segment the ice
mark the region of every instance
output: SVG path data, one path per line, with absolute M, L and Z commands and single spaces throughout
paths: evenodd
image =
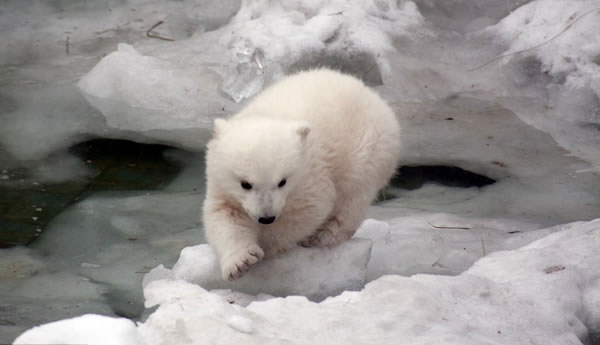
M 367 264 L 370 258 L 371 246 L 371 241 L 355 239 L 340 245 L 333 250 L 314 248 L 296 248 L 276 259 L 263 261 L 253 266 L 249 272 L 239 280 L 232 282 L 223 280 L 217 258 L 212 248 L 206 244 L 183 249 L 179 258 L 172 270 L 167 270 L 161 266 L 151 272 L 144 278 L 143 285 L 147 287 L 153 280 L 168 278 L 187 281 L 209 289 L 229 289 L 253 295 L 261 293 L 275 296 L 302 295 L 312 300 L 321 300 L 329 296 L 335 295 L 347 290 L 358 290 L 365 284 L 367 275 Z
M 593 339 L 600 325 L 599 272 L 595 269 L 600 263 L 596 250 L 600 243 L 600 220 L 564 225 L 555 232 L 519 249 L 495 252 L 479 260 L 468 270 L 457 276 L 417 274 L 411 277 L 388 275 L 371 282 L 361 292 L 346 292 L 318 303 L 296 296 L 255 301 L 244 307 L 232 303 L 221 294 L 214 294 L 197 285 L 178 279 L 156 280 L 144 288 L 148 305 L 160 305 L 136 330 L 129 321 L 91 316 L 62 321 L 32 329 L 20 336 L 15 343 L 22 344 L 31 339 L 40 342 L 72 340 L 71 330 L 75 327 L 85 330 L 92 326 L 103 331 L 110 322 L 120 322 L 124 333 L 120 338 L 115 332 L 89 332 L 76 339 L 81 342 L 104 340 L 111 336 L 114 344 L 124 340 L 149 344 L 176 343 L 208 344 L 216 342 L 227 344 L 276 344 L 284 340 L 290 344 L 317 343 L 326 339 L 328 344 L 358 344 L 398 342 L 416 344 L 442 341 L 452 344 L 490 344 L 499 343 L 522 344 L 540 343 L 549 344 L 575 344 L 586 343 Z
M 283 74 L 281 67 L 277 64 L 270 64 L 267 69 L 264 65 L 264 54 L 263 50 L 259 48 L 253 49 L 248 41 L 242 40 L 239 45 L 232 47 L 232 51 L 236 56 L 239 62 L 236 66 L 234 71 L 230 72 L 224 79 L 222 89 L 237 103 L 255 94 L 263 88 L 266 82 L 270 82 L 280 78 Z
M 0 304 L 0 333 L 5 341 L 10 341 L 26 329 L 35 325 L 61 319 L 69 318 L 88 313 L 99 313 L 111 316 L 115 315 L 107 305 L 103 295 L 106 290 L 105 286 L 91 281 L 83 276 L 60 270 L 57 271 L 56 266 L 34 250 L 22 248 L 3 249 L 0 259 Z
M 7 280 L 11 278 L 15 278 L 22 279 L 33 275 L 43 268 L 44 264 L 43 260 L 39 257 L 31 250 L 27 248 L 14 248 L 5 250 L 0 258 L 0 278 L 3 280 Z
M 196 193 L 159 193 L 152 195 L 135 195 L 115 197 L 98 195 L 84 200 L 56 218 L 34 246 L 37 251 L 44 253 L 47 261 L 53 263 L 54 267 L 74 271 L 94 281 L 109 286 L 108 292 L 117 291 L 126 294 L 122 305 L 115 305 L 114 308 L 135 308 L 141 304 L 141 293 L 137 287 L 140 286 L 143 274 L 159 263 L 173 262 L 181 248 L 200 242 L 203 234 L 198 230 L 198 213 L 201 206 L 201 200 Z M 100 241 L 104 246 L 97 247 Z

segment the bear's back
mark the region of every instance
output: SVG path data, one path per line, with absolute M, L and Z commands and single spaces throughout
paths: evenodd
M 283 119 L 308 121 L 311 125 L 311 136 L 321 144 L 330 153 L 333 166 L 337 167 L 335 175 L 347 174 L 357 169 L 356 165 L 370 164 L 370 157 L 381 155 L 383 151 L 388 151 L 391 159 L 399 154 L 399 125 L 393 112 L 389 107 L 374 91 L 367 87 L 357 78 L 327 69 L 318 69 L 298 73 L 284 78 L 259 94 L 238 116 L 249 117 L 271 117 Z
M 390 127 L 397 127 L 397 121 L 394 114 L 381 98 L 357 78 L 327 69 L 316 69 L 285 77 L 259 94 L 239 115 L 246 116 L 274 117 L 292 120 L 303 120 L 309 122 L 314 130 L 321 132 L 330 138 L 344 140 L 348 144 L 363 135 L 365 130 L 376 126 L 378 131 Z

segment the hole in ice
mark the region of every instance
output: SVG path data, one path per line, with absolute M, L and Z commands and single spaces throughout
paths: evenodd
M 98 173 L 92 178 L 93 190 L 125 190 L 158 189 L 170 182 L 181 169 L 174 161 L 167 160 L 163 155 L 164 152 L 173 148 L 165 145 L 155 144 L 142 144 L 127 140 L 105 139 L 95 139 L 72 146 L 69 151 L 82 160 L 91 168 Z
M 402 166 L 397 171 L 397 175 L 392 179 L 391 184 L 396 187 L 407 190 L 414 190 L 420 188 L 427 183 L 434 183 L 452 187 L 468 188 L 473 187 L 483 187 L 495 183 L 496 180 L 480 174 L 476 173 L 454 166 L 432 165 L 430 166 Z
M 58 159 L 55 167 L 50 167 L 46 160 L 38 163 L 46 171 L 48 181 L 52 181 L 52 175 L 69 174 L 69 179 L 58 182 L 46 182 L 36 178 L 35 174 L 26 167 L 17 167 L 0 171 L 0 185 L 0 248 L 30 244 L 42 234 L 50 221 L 72 204 L 97 191 L 114 190 L 151 190 L 160 189 L 173 180 L 182 168 L 177 162 L 164 157 L 163 153 L 168 150 L 176 150 L 168 146 L 153 144 L 141 144 L 126 140 L 96 139 L 73 145 L 68 152 L 82 160 L 83 165 L 90 170 L 91 174 L 78 174 L 70 170 L 82 170 L 81 164 L 68 164 L 70 156 L 62 160 Z M 64 152 L 55 154 L 61 157 L 65 155 Z

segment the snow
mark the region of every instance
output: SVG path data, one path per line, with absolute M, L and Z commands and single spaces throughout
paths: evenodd
M 269 83 L 280 77 L 296 63 L 314 53 L 328 51 L 352 53 L 366 53 L 374 57 L 380 68 L 386 68 L 383 53 L 392 49 L 391 40 L 396 37 L 407 36 L 411 27 L 428 34 L 415 4 L 409 1 L 370 1 L 358 6 L 342 1 L 317 1 L 309 3 L 294 1 L 273 2 L 267 1 L 243 1 L 238 12 L 227 25 L 215 31 L 167 44 L 140 43 L 137 48 L 121 43 L 116 51 L 103 58 L 78 84 L 86 99 L 106 117 L 109 127 L 140 132 L 155 130 L 196 129 L 194 140 L 185 138 L 191 134 L 185 132 L 182 139 L 168 138 L 188 147 L 198 148 L 208 140 L 208 131 L 212 126 L 213 119 L 230 113 L 240 108 L 232 100 L 238 102 L 253 95 Z M 221 89 L 229 95 L 229 99 L 222 98 Z M 144 133 L 155 139 L 157 134 Z
M 252 267 L 250 272 L 237 281 L 231 282 L 223 280 L 217 258 L 213 250 L 207 245 L 200 245 L 183 249 L 179 258 L 171 271 L 159 266 L 145 276 L 143 282 L 144 287 L 150 284 L 155 280 L 168 278 L 183 280 L 193 283 L 208 289 L 229 289 L 255 295 L 261 293 L 277 296 L 283 296 L 299 294 L 306 296 L 312 300 L 321 300 L 329 296 L 338 294 L 346 290 L 358 290 L 365 284 L 367 276 L 367 264 L 370 258 L 371 241 L 355 239 L 342 244 L 333 251 L 322 248 L 296 248 L 275 260 L 265 260 Z
M 426 213 L 390 219 L 386 222 L 367 219 L 357 233 L 355 237 L 373 240 L 372 256 L 367 267 L 367 277 L 368 281 L 390 274 L 396 274 L 406 276 L 422 273 L 453 275 L 459 274 L 469 268 L 474 262 L 492 252 L 518 248 L 550 233 L 553 229 L 537 229 L 532 224 L 513 222 L 503 219 L 484 219 L 468 218 L 439 214 Z
M 367 284 L 362 291 L 346 292 L 318 303 L 299 296 L 258 300 L 244 307 L 236 304 L 221 295 L 209 292 L 197 285 L 178 279 L 164 279 L 151 282 L 144 289 L 148 305 L 160 306 L 137 329 L 121 324 L 126 333 L 114 341 L 151 344 L 179 343 L 208 344 L 217 342 L 225 344 L 265 344 L 285 342 L 291 344 L 317 343 L 326 339 L 328 344 L 404 343 L 416 344 L 442 341 L 452 344 L 492 344 L 499 343 L 522 344 L 540 343 L 549 344 L 579 344 L 588 341 L 600 324 L 599 273 L 595 268 L 600 264 L 596 249 L 600 244 L 600 220 L 563 225 L 553 233 L 517 250 L 495 252 L 477 261 L 470 269 L 457 276 L 416 274 L 410 277 L 387 275 Z M 101 317 L 85 316 L 35 328 L 21 335 L 14 344 L 23 344 L 32 339 L 38 342 L 63 341 L 74 339 L 65 331 L 79 325 L 83 329 L 93 326 L 99 331 L 86 333 L 79 341 L 88 342 L 95 336 L 118 336 L 117 332 L 107 332 L 109 323 L 121 320 Z M 279 275 L 285 281 L 286 275 Z
M 102 345 L 100 344 L 130 345 L 145 344 L 139 337 L 134 323 L 130 320 L 122 318 L 111 318 L 90 314 L 74 318 L 69 320 L 68 327 L 65 327 L 65 322 L 60 321 L 47 324 L 42 327 L 34 328 L 28 333 L 21 336 L 15 340 L 14 344 L 78 344 Z
M 491 35 L 505 46 L 503 61 L 515 63 L 524 75 L 544 74 L 548 77 L 546 94 L 541 97 L 548 98 L 542 118 L 540 112 L 521 107 L 514 108 L 526 122 L 552 134 L 556 141 L 576 155 L 591 162 L 598 168 L 599 140 L 597 130 L 600 119 L 600 45 L 595 33 L 600 30 L 600 4 L 596 1 L 537 0 L 521 7 L 495 25 L 483 30 L 484 35 Z M 527 79 L 517 77 L 516 83 L 523 85 Z
M 593 61 L 597 56 L 600 46 L 600 42 L 594 39 L 594 34 L 600 27 L 597 19 L 600 14 L 597 1 L 557 1 L 539 0 L 523 6 L 488 30 L 496 33 L 504 41 L 511 42 L 505 54 L 513 54 L 520 51 L 529 50 L 526 54 L 533 54 L 543 62 L 541 68 L 556 78 L 566 78 L 565 83 L 572 87 L 580 88 L 590 84 L 595 90 L 597 86 L 593 80 L 598 78 L 596 74 L 600 71 L 600 66 Z

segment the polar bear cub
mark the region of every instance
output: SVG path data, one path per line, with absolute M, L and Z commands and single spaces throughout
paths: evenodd
M 214 136 L 208 144 L 206 163 L 207 189 L 203 209 L 203 218 L 208 242 L 216 250 L 224 279 L 233 280 L 242 276 L 250 267 L 265 257 L 275 256 L 298 244 L 305 246 L 331 246 L 352 237 L 364 218 L 369 205 L 395 172 L 400 152 L 400 128 L 393 111 L 378 95 L 354 77 L 326 69 L 317 69 L 296 74 L 284 78 L 258 95 L 240 112 L 228 120 L 218 119 L 214 121 Z

